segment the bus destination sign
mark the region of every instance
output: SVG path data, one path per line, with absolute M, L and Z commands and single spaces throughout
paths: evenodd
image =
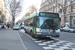
M 53 17 L 59 17 L 57 13 L 40 13 L 40 16 L 44 16 Z

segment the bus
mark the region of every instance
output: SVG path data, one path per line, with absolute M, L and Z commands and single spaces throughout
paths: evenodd
M 24 21 L 25 27 L 24 29 L 27 34 L 28 32 L 31 36 L 38 37 L 59 37 L 60 35 L 60 24 L 61 18 L 60 18 L 58 13 L 46 12 L 41 12 L 37 13 L 28 17 L 26 17 Z

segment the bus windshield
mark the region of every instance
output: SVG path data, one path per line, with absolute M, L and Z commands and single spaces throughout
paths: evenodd
M 59 25 L 59 18 L 55 18 L 45 17 L 39 17 L 39 27 L 46 28 L 54 27 L 58 27 Z

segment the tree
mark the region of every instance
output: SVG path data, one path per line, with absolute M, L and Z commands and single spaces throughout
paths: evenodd
M 25 17 L 30 16 L 30 12 L 27 12 L 25 15 Z
M 28 8 L 31 13 L 31 14 L 35 12 L 37 12 L 37 8 L 33 5 L 30 5 L 32 6 L 28 6 L 30 7 Z
M 14 22 L 16 20 L 14 19 L 18 17 L 15 16 L 18 16 L 20 14 L 21 10 L 21 1 L 23 0 L 16 1 L 18 0 L 13 0 L 13 2 L 12 0 L 10 4 L 9 4 L 12 16 Z

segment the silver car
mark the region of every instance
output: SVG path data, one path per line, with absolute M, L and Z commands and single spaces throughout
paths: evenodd
M 21 25 L 21 29 L 24 29 L 24 25 Z
M 22 28 L 18 25 L 14 25 L 16 26 L 13 26 L 13 30 L 18 30 Z
M 65 27 L 64 26 L 63 31 L 70 31 L 70 28 L 69 27 Z
M 75 29 L 74 28 L 70 28 L 70 32 L 74 32 L 75 34 Z

